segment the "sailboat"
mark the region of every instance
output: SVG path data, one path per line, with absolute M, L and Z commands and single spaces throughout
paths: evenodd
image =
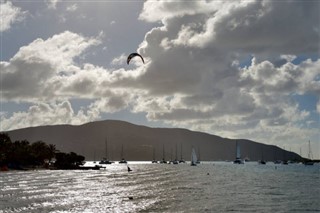
M 183 156 L 182 152 L 183 154 L 182 149 L 182 142 L 181 145 L 181 150 L 179 163 L 185 163 L 184 159 L 183 161 L 183 157 L 182 154 Z
M 177 143 L 176 145 L 176 151 L 175 149 L 176 153 L 175 158 L 172 162 L 173 164 L 177 164 L 180 162 L 176 159 L 178 159 L 178 154 L 177 147 Z
M 277 151 L 275 148 L 274 153 L 274 164 L 280 164 L 283 162 L 281 160 L 277 159 Z
M 156 161 L 155 158 L 155 148 L 153 146 L 153 158 L 152 163 L 158 163 L 157 159 Z
M 244 164 L 244 162 L 241 158 L 240 145 L 239 146 L 238 141 L 236 141 L 236 158 L 234 162 L 232 163 L 237 164 Z
M 263 150 L 262 148 L 261 153 L 262 151 L 262 156 L 260 161 L 257 162 L 260 164 L 265 165 L 267 163 L 264 161 Z
M 196 166 L 197 164 L 197 157 L 195 149 L 192 147 L 191 158 L 191 166 Z
M 196 162 L 198 164 L 200 164 L 200 147 L 198 145 L 198 158 Z
M 284 165 L 288 165 L 288 161 L 285 159 L 287 159 L 286 156 L 286 151 L 284 146 L 283 151 L 283 159 L 282 164 Z
M 105 141 L 105 147 L 106 145 L 105 150 L 105 155 L 106 157 L 102 159 L 99 163 L 100 164 L 111 164 L 115 162 L 109 160 L 108 157 L 108 148 L 107 137 Z
M 306 163 L 303 164 L 308 165 L 314 165 L 314 162 L 312 160 L 313 156 L 312 155 L 310 141 L 310 139 L 308 145 L 309 150 L 308 155 L 308 160 L 304 162 Z
M 163 159 L 159 162 L 162 164 L 167 164 L 167 161 L 165 159 L 165 149 L 163 144 Z
M 119 164 L 126 163 L 128 162 L 124 159 L 123 152 L 123 145 L 122 143 L 121 156 L 121 161 L 120 159 Z

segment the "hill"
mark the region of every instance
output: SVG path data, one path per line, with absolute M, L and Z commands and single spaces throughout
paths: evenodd
M 100 160 L 105 156 L 106 150 L 105 141 L 108 140 L 108 155 L 111 160 L 119 160 L 121 156 L 121 149 L 123 145 L 125 159 L 130 160 L 152 160 L 153 156 L 153 150 L 155 150 L 157 160 L 162 159 L 164 146 L 165 159 L 175 158 L 176 154 L 180 160 L 182 146 L 182 155 L 185 160 L 190 160 L 190 156 L 192 145 L 200 155 L 200 159 L 205 161 L 210 160 L 234 160 L 236 151 L 236 140 L 241 145 L 241 155 L 243 158 L 247 157 L 251 160 L 261 160 L 262 154 L 265 161 L 272 161 L 279 159 L 300 159 L 300 156 L 295 153 L 289 152 L 272 145 L 268 145 L 244 139 L 230 139 L 208 134 L 207 133 L 191 131 L 186 129 L 172 128 L 153 128 L 137 125 L 122 121 L 110 120 L 92 122 L 78 126 L 68 125 L 62 125 L 31 127 L 9 131 L 7 132 L 13 141 L 26 139 L 31 142 L 42 140 L 47 143 L 56 145 L 57 149 L 64 152 L 70 152 L 72 151 L 85 156 L 87 160 L 93 160 L 95 154 L 96 160 Z

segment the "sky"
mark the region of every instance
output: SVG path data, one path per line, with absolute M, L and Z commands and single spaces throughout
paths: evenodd
M 33 0 L 9 1 L 0 0 L 1 63 L 0 132 L 33 126 L 63 124 L 78 125 L 98 120 L 115 119 L 152 127 L 185 128 L 229 138 L 248 139 L 290 150 L 307 157 L 309 139 L 311 143 L 313 158 L 320 158 L 320 1 L 314 0 L 303 1 L 297 0 L 266 1 L 262 0 L 222 1 L 215 0 L 183 1 L 106 1 Z M 128 66 L 125 59 L 131 52 L 138 52 L 145 58 L 145 65 L 136 56 Z

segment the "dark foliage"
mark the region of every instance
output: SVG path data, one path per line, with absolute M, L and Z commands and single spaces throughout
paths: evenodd
M 42 141 L 38 141 L 31 144 L 25 140 L 12 142 L 8 134 L 4 133 L 0 133 L 0 167 L 4 167 L 4 166 L 15 169 L 19 169 L 24 167 L 43 166 L 47 165 L 54 158 L 56 158 L 55 166 L 58 168 L 73 168 L 81 165 L 85 158 L 72 152 L 68 154 L 59 152 L 53 144 L 49 144 L 49 145 Z
M 82 165 L 85 159 L 86 158 L 73 152 L 69 153 L 63 153 L 59 152 L 61 153 L 56 153 L 56 160 L 55 164 L 56 168 L 63 169 L 72 169 L 76 168 L 81 165 Z

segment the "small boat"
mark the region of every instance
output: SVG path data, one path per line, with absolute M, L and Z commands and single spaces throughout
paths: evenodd
M 111 164 L 115 162 L 109 160 L 108 157 L 108 147 L 107 138 L 105 141 L 105 147 L 106 145 L 105 150 L 105 155 L 106 157 L 102 159 L 99 163 L 100 164 Z
M 267 163 L 263 160 L 258 161 L 259 164 L 265 165 Z
M 160 160 L 160 164 L 167 164 L 167 161 L 165 159 L 165 148 L 163 143 L 163 157 L 161 161 Z
M 238 141 L 236 141 L 236 159 L 232 162 L 235 164 L 244 164 L 244 162 L 241 158 L 240 145 L 239 146 Z
M 179 163 L 185 163 L 185 159 L 184 161 L 182 154 L 183 156 L 182 151 L 182 142 L 181 144 L 181 150 Z
M 233 164 L 243 164 L 245 163 L 241 160 L 243 159 L 237 158 L 233 161 Z
M 160 162 L 160 164 L 167 164 L 167 161 L 164 159 L 163 158 Z
M 264 160 L 263 149 L 261 149 L 261 160 L 258 161 L 259 164 L 264 165 L 266 164 L 266 161 Z
M 119 164 L 126 164 L 127 162 L 123 157 L 119 162 Z
M 179 162 L 179 161 L 175 159 L 175 160 L 172 161 L 172 164 L 178 164 Z
M 308 152 L 308 160 L 304 162 L 304 165 L 307 165 L 305 166 L 310 165 L 308 166 L 313 165 L 314 165 L 314 162 L 312 160 L 313 156 L 312 155 L 310 141 L 309 139 L 308 147 L 309 151 Z
M 109 160 L 105 158 L 98 163 L 100 164 L 111 164 L 115 162 Z
M 283 162 L 280 160 L 276 160 L 275 159 L 274 164 L 281 164 Z
M 158 163 L 157 159 L 156 161 L 155 158 L 155 148 L 153 148 L 153 158 L 152 163 Z
M 121 161 L 120 159 L 119 164 L 125 164 L 128 162 L 124 159 L 123 154 L 123 146 L 122 144 L 121 155 Z
M 200 164 L 201 160 L 200 162 L 200 147 L 198 145 L 198 158 L 196 162 L 198 164 Z
M 97 158 L 95 158 L 96 154 L 95 150 L 94 153 L 94 161 L 93 162 L 95 165 L 96 161 L 95 159 Z
M 191 157 L 191 166 L 196 166 L 197 164 L 197 157 L 196 152 L 194 148 L 192 148 Z
M 305 164 L 303 165 L 307 165 L 305 166 L 310 165 L 314 165 L 314 162 L 312 161 L 307 161 L 303 163 Z
M 175 159 L 171 161 L 171 163 L 176 165 L 177 164 L 180 162 L 176 159 L 178 159 L 178 154 L 177 143 L 176 145 L 176 154 Z

